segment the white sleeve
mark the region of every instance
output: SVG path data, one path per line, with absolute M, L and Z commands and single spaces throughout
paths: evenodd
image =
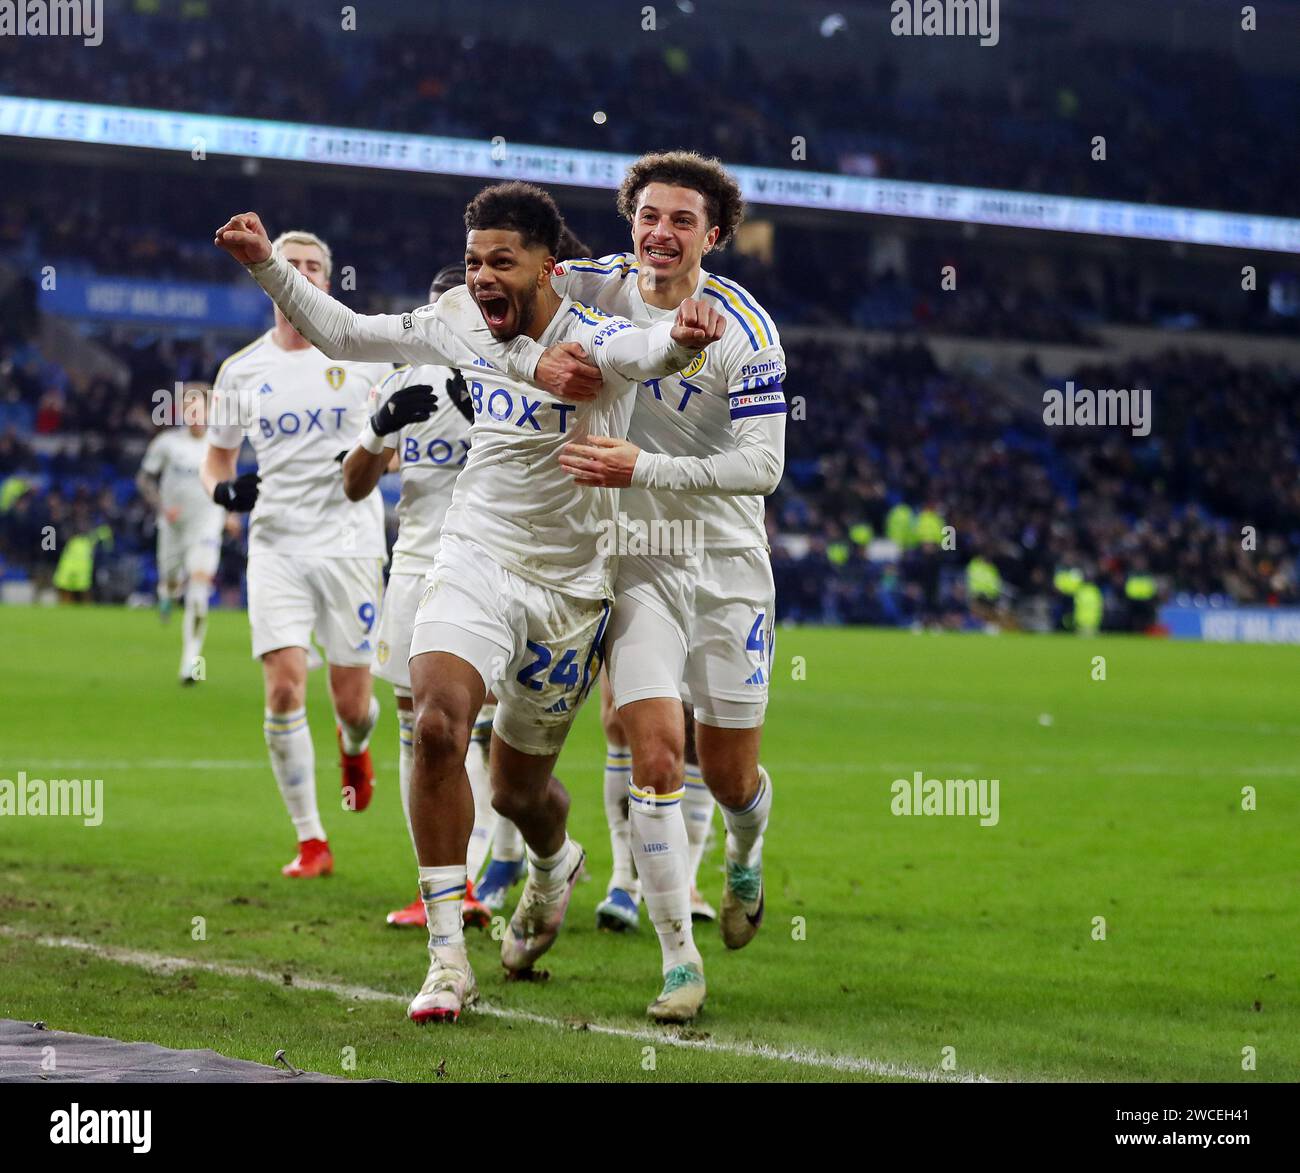
M 676 457 L 643 451 L 637 456 L 631 484 L 638 488 L 718 495 L 767 495 L 775 491 L 783 472 L 786 416 L 782 413 L 747 418 L 733 423 L 733 432 L 738 446 L 734 450 L 705 457 Z
M 223 383 L 224 368 L 218 372 L 213 389 L 210 417 L 205 435 L 210 446 L 226 449 L 240 449 L 246 432 L 243 423 L 245 416 L 251 414 L 245 411 L 247 398 L 238 386 Z
M 729 411 L 736 449 L 704 457 L 670 456 L 642 451 L 634 466 L 632 485 L 640 488 L 709 494 L 768 495 L 775 490 L 783 474 L 786 407 L 783 386 L 786 371 L 783 350 L 778 343 L 734 362 L 728 384 Z
M 478 330 L 461 305 L 437 303 L 400 314 L 360 315 L 313 285 L 282 257 L 276 255 L 246 268 L 295 328 L 329 358 L 369 361 L 402 361 L 452 366 L 470 366 L 478 356 L 504 368 L 512 351 L 511 344 L 496 342 L 478 315 Z
M 671 338 L 672 322 L 663 321 L 643 330 L 624 318 L 610 318 L 591 331 L 586 348 L 598 367 L 639 383 L 668 376 L 688 367 L 700 352 L 682 347 Z
M 166 456 L 163 444 L 164 433 L 159 433 L 149 443 L 143 458 L 140 471 L 149 476 L 156 478 L 160 477 L 164 470 L 166 462 Z

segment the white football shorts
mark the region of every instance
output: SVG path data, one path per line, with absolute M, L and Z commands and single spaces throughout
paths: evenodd
M 451 653 L 473 665 L 499 701 L 493 731 L 517 751 L 539 756 L 558 753 L 576 714 L 598 676 L 603 660 L 603 642 L 611 610 L 610 601 L 577 598 L 535 583 L 501 566 L 483 549 L 458 537 L 443 536 L 430 584 L 425 589 L 415 619 L 410 652 L 412 658 L 429 652 Z
M 384 598 L 372 668 L 373 675 L 392 684 L 404 696 L 410 696 L 409 656 L 416 613 L 422 596 L 429 583 L 430 574 L 420 573 L 390 573 Z
M 159 585 L 175 584 L 192 574 L 204 574 L 211 578 L 215 577 L 220 556 L 221 518 L 217 517 L 216 522 L 187 522 L 183 519 L 175 523 L 159 520 L 157 528 L 157 558 Z
M 764 722 L 773 652 L 775 590 L 768 552 L 760 548 L 738 550 L 705 550 L 693 555 L 638 555 L 621 557 L 608 647 L 610 680 L 616 708 L 637 700 L 662 697 L 682 700 L 693 705 L 697 722 L 721 727 L 756 728 Z
M 329 664 L 350 667 L 369 667 L 373 656 L 383 597 L 382 559 L 375 557 L 306 557 L 262 552 L 250 555 L 247 568 L 248 604 L 254 659 L 283 647 L 310 648 L 313 632 Z

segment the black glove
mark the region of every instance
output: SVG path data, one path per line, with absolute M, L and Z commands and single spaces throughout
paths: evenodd
M 231 480 L 223 481 L 216 485 L 213 492 L 213 499 L 216 504 L 232 512 L 246 512 L 251 511 L 257 500 L 259 492 L 260 474 L 251 471 Z
M 371 427 L 378 436 L 388 435 L 411 423 L 422 422 L 430 418 L 437 406 L 437 397 L 431 385 L 411 385 L 395 392 L 371 417 Z
M 474 420 L 473 405 L 465 379 L 459 370 L 455 370 L 446 383 L 446 390 L 453 405 L 471 425 Z

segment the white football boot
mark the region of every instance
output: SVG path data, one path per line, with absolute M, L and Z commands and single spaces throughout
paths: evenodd
M 530 864 L 522 895 L 502 941 L 501 959 L 505 968 L 514 973 L 528 970 L 553 944 L 558 934 L 575 885 L 584 868 L 585 852 L 577 842 L 568 840 L 568 857 L 555 868 L 564 878 L 552 887 L 545 889 L 537 883 L 534 867 Z
M 728 859 L 725 870 L 725 884 L 721 902 L 720 928 L 723 941 L 728 949 L 738 949 L 749 943 L 757 932 L 762 922 L 764 911 L 764 895 L 761 860 L 755 867 L 745 867 Z
M 698 1015 L 705 999 L 706 988 L 704 976 L 699 966 L 687 963 L 674 966 L 665 976 L 661 993 L 647 1008 L 647 1014 L 651 1020 L 662 1023 L 690 1023 Z
M 446 947 L 430 949 L 431 959 L 427 975 L 420 991 L 408 1006 L 408 1017 L 417 1024 L 429 1022 L 457 1022 L 462 1010 L 473 1004 L 478 996 L 476 981 L 465 950 Z

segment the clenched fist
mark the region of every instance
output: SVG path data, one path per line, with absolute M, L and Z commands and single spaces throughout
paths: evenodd
M 671 336 L 677 344 L 692 350 L 700 350 L 721 338 L 725 328 L 725 320 L 720 312 L 714 309 L 703 300 L 687 298 L 678 308 Z
M 258 215 L 253 211 L 232 216 L 215 234 L 214 243 L 226 251 L 241 264 L 250 265 L 269 259 L 272 254 L 270 238 Z

